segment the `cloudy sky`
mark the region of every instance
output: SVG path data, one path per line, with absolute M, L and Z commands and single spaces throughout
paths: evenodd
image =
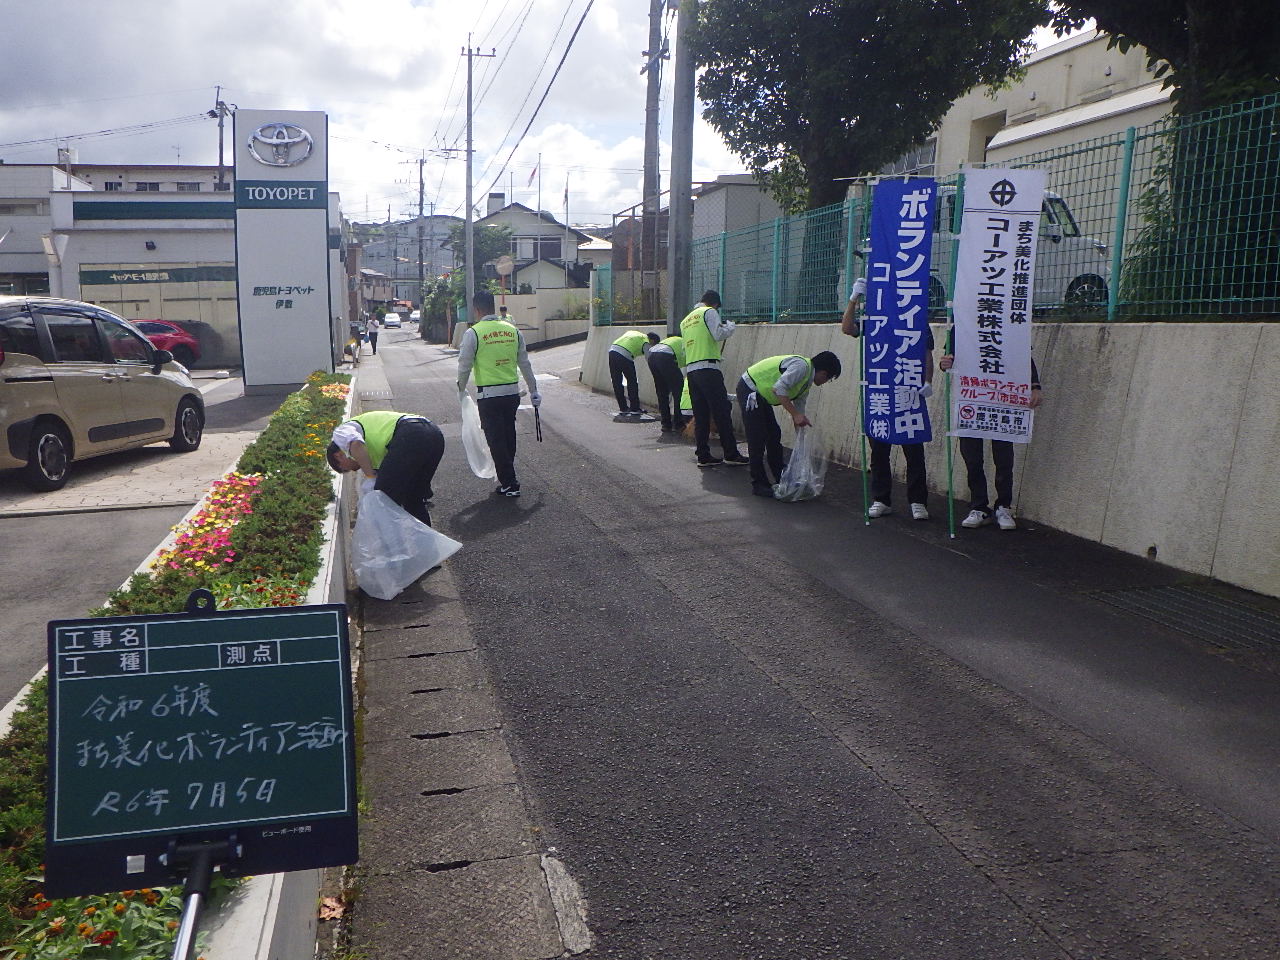
M 648 0 L 595 0 L 532 127 L 506 165 L 589 0 L 180 0 L 46 0 L 40 3 L 5 3 L 6 67 L 0 74 L 0 157 L 11 163 L 53 162 L 56 143 L 15 143 L 197 117 L 212 108 L 219 83 L 224 101 L 248 108 L 323 110 L 330 119 L 330 176 L 348 217 L 381 221 L 417 212 L 417 158 L 426 152 L 426 198 L 440 212 L 460 215 L 464 196 L 464 161 L 442 150 L 465 145 L 465 58 L 460 55 L 468 40 L 497 57 L 475 60 L 476 199 L 480 205 L 491 184 L 532 207 L 539 182 L 529 180 L 541 153 L 542 206 L 561 215 L 567 177 L 574 222 L 609 223 L 610 215 L 640 199 L 645 83 L 639 72 L 648 37 Z M 205 117 L 143 131 L 72 139 L 82 162 L 217 163 L 217 123 Z M 694 179 L 741 171 L 742 166 L 699 119 L 695 143 Z M 667 168 L 671 91 L 664 81 L 661 167 Z M 666 21 L 674 48 L 674 13 Z
M 58 136 L 77 150 L 81 162 L 217 163 L 217 124 L 202 115 L 213 106 L 218 84 L 225 102 L 248 108 L 322 110 L 330 116 L 330 185 L 341 193 L 346 216 L 361 220 L 401 219 L 417 212 L 417 157 L 426 155 L 426 199 L 439 213 L 462 214 L 465 164 L 457 151 L 464 143 L 465 59 L 460 54 L 468 42 L 498 56 L 475 61 L 476 204 L 481 205 L 491 185 L 533 207 L 539 182 L 529 180 L 541 154 L 542 206 L 561 216 L 567 179 L 572 222 L 601 224 L 640 198 L 645 84 L 640 69 L 648 38 L 649 0 L 193 0 L 13 0 L 2 4 L 8 37 L 0 83 L 0 158 L 12 163 L 54 162 Z M 700 118 L 695 127 L 694 180 L 706 180 L 744 168 Z M 507 162 L 589 2 L 592 6 L 533 125 Z M 661 130 L 663 178 L 668 164 L 671 102 L 668 72 L 664 77 Z M 674 12 L 663 21 L 674 50 Z M 98 131 L 117 131 L 108 136 L 76 137 Z

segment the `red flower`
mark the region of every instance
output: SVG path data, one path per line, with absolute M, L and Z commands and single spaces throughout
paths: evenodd
M 117 931 L 113 930 L 104 930 L 94 938 L 94 942 L 103 945 L 109 945 L 113 942 L 117 935 Z

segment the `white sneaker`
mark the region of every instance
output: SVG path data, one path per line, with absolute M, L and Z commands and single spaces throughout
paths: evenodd
M 875 500 L 871 505 L 868 511 L 869 518 L 879 518 L 891 513 L 892 509 L 889 505 Z
M 913 503 L 910 505 L 911 509 L 912 519 L 918 521 L 926 521 L 930 518 L 926 505 L 922 503 Z
M 996 507 L 995 514 L 995 518 L 998 525 L 1001 530 L 1013 530 L 1017 529 L 1016 521 L 1008 507 Z
M 991 523 L 992 519 L 991 515 L 981 510 L 974 509 L 970 511 L 966 518 L 962 521 L 961 526 L 965 528 L 977 528 Z

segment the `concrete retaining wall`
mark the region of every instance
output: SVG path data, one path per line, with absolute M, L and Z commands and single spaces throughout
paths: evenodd
M 1280 323 L 1154 323 L 1036 324 L 1033 348 L 1045 387 L 1045 404 L 1037 411 L 1034 440 L 1016 451 L 1015 512 L 1051 527 L 1269 595 L 1280 596 L 1280 364 Z M 841 379 L 816 390 L 808 411 L 836 463 L 861 465 L 861 445 L 855 432 L 857 395 L 857 341 L 842 336 L 834 325 L 741 325 L 727 345 L 723 366 L 730 393 L 748 363 L 768 355 L 835 350 L 846 369 Z M 592 327 L 582 365 L 582 381 L 611 393 L 605 354 L 621 327 Z M 946 446 L 937 440 L 926 448 L 931 490 L 946 495 Z M 929 403 L 937 437 L 945 421 L 943 375 L 937 375 L 938 393 Z M 957 500 L 967 500 L 962 463 L 955 450 Z M 647 368 L 640 376 L 643 401 L 657 402 Z M 905 464 L 894 452 L 895 473 L 902 478 Z M 792 428 L 784 422 L 784 439 L 789 442 Z

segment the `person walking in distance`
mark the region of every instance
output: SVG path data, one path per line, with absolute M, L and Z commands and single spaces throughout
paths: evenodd
M 516 450 L 516 416 L 520 400 L 519 375 L 523 374 L 529 389 L 531 405 L 540 407 L 541 398 L 522 334 L 513 324 L 494 315 L 494 296 L 486 291 L 477 291 L 472 298 L 474 322 L 461 338 L 459 357 L 458 390 L 463 393 L 474 372 L 477 388 L 477 406 L 480 420 L 495 466 L 499 485 L 494 492 L 500 496 L 519 497 L 521 489 L 514 466 Z
M 734 333 L 735 325 L 719 315 L 720 297 L 715 290 L 707 290 L 702 296 L 699 303 L 681 322 L 681 332 L 685 349 L 685 375 L 689 388 L 695 427 L 695 444 L 696 462 L 699 467 L 712 467 L 720 464 L 745 465 L 750 461 L 738 451 L 731 415 L 731 407 L 720 366 L 723 343 Z M 723 458 L 712 457 L 709 446 L 710 426 L 714 418 L 723 452 Z
M 367 332 L 373 355 L 377 355 L 377 349 L 379 334 L 381 327 L 381 323 L 378 317 L 375 316 L 370 319 Z
M 684 390 L 684 337 L 676 335 L 660 339 L 657 334 L 652 332 L 648 334 L 651 344 L 647 356 L 647 360 L 654 382 L 663 432 L 680 431 L 686 422 L 681 407 L 681 401 Z

